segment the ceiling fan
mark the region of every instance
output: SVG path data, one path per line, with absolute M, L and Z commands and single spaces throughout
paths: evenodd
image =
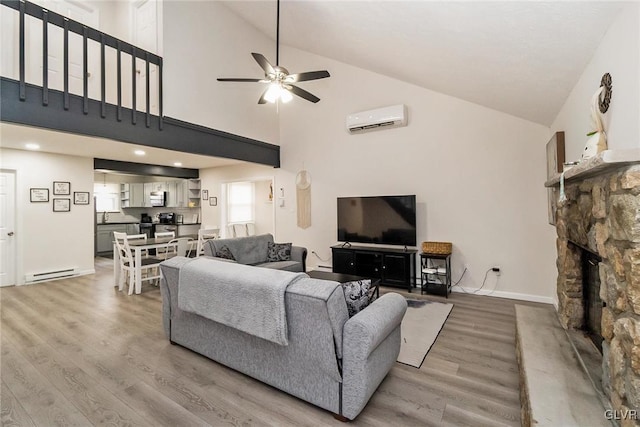
M 295 83 L 331 77 L 327 70 L 306 72 L 294 74 L 290 74 L 286 68 L 279 66 L 279 29 L 280 7 L 280 0 L 277 0 L 277 26 L 276 49 L 276 66 L 271 65 L 267 59 L 260 53 L 252 53 L 253 57 L 260 66 L 265 71 L 265 77 L 261 79 L 243 78 L 218 78 L 217 80 L 223 82 L 243 82 L 268 83 L 269 85 L 260 98 L 257 104 L 274 103 L 279 99 L 283 102 L 288 102 L 293 98 L 292 93 L 316 104 L 320 99 L 309 92 L 292 84 Z

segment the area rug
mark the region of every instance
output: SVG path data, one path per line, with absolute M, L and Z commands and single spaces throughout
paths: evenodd
M 400 351 L 397 361 L 417 368 L 420 368 L 425 358 L 438 336 L 453 307 L 453 304 L 436 302 L 423 300 L 417 300 L 407 299 L 408 308 L 402 322 L 401 331 L 402 338 Z

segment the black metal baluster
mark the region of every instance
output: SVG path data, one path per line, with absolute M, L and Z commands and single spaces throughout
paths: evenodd
M 65 18 L 64 21 L 64 40 L 63 69 L 63 97 L 64 109 L 67 110 L 69 109 L 69 48 L 69 20 Z
M 149 56 L 148 52 L 145 53 L 146 69 L 146 127 L 150 127 L 150 69 Z
M 83 26 L 83 113 L 88 115 L 88 31 L 86 26 Z
M 43 35 L 43 58 L 42 62 L 43 68 L 42 101 L 44 106 L 48 106 L 48 89 L 49 91 L 48 82 L 48 23 L 49 19 L 48 15 L 48 11 L 43 9 L 43 14 L 42 18 L 43 28 L 42 27 Z
M 134 46 L 132 49 L 132 124 L 136 125 L 136 67 L 136 49 Z
M 104 34 L 101 34 L 101 117 L 104 118 L 106 117 L 106 93 L 105 64 L 105 38 Z
M 121 63 L 121 45 L 119 40 L 116 42 L 117 46 L 117 112 L 116 116 L 118 121 L 122 121 L 122 86 Z
M 19 97 L 20 101 L 26 101 L 25 67 L 25 3 L 20 0 L 19 11 L 19 77 L 20 81 L 19 86 Z
M 163 73 L 163 62 L 162 58 L 159 58 L 158 71 L 159 93 L 159 129 L 162 130 L 163 128 L 163 79 L 162 81 L 163 76 L 162 71 Z

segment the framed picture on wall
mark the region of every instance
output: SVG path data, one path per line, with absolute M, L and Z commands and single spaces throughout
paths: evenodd
M 74 192 L 74 204 L 77 205 L 89 205 L 89 192 Z
M 70 182 L 66 182 L 54 181 L 53 184 L 53 195 L 71 195 L 70 188 Z
M 70 212 L 71 200 L 72 199 L 66 199 L 54 198 L 53 201 L 53 211 L 56 212 Z
M 209 205 L 212 206 L 217 206 L 217 197 L 210 197 L 209 200 Z
M 555 133 L 546 146 L 547 170 L 547 181 L 556 175 L 562 173 L 565 160 L 565 139 L 564 132 L 560 131 Z
M 49 189 L 47 188 L 30 188 L 30 202 L 33 203 L 45 202 L 49 202 Z
M 202 190 L 202 200 L 207 200 L 209 198 L 208 193 L 209 195 L 208 190 Z

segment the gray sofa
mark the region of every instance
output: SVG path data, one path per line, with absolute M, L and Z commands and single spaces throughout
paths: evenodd
M 204 245 L 204 255 L 213 257 L 225 246 L 229 249 L 238 263 L 243 264 L 297 272 L 302 272 L 306 271 L 306 266 L 307 248 L 296 246 L 292 246 L 291 251 L 291 260 L 285 261 L 267 262 L 268 248 L 268 243 L 274 243 L 273 235 L 268 234 L 254 236 L 224 239 L 214 239 L 206 241 Z
M 163 305 L 163 323 L 166 336 L 171 341 L 333 413 L 338 418 L 354 419 L 363 409 L 370 398 L 396 361 L 400 347 L 400 326 L 408 304 L 400 294 L 389 293 L 382 296 L 353 317 L 349 318 L 342 286 L 336 282 L 309 278 L 306 274 L 251 267 L 235 263 L 228 263 L 212 258 L 200 257 L 199 261 L 181 257 L 176 257 L 161 263 L 161 289 Z M 203 284 L 222 282 L 221 275 L 241 286 L 252 286 L 256 277 L 263 281 L 290 276 L 294 279 L 283 292 L 288 340 L 287 345 L 281 345 L 182 309 L 188 286 L 184 281 L 192 262 L 204 268 Z M 183 286 L 183 297 L 178 297 Z

